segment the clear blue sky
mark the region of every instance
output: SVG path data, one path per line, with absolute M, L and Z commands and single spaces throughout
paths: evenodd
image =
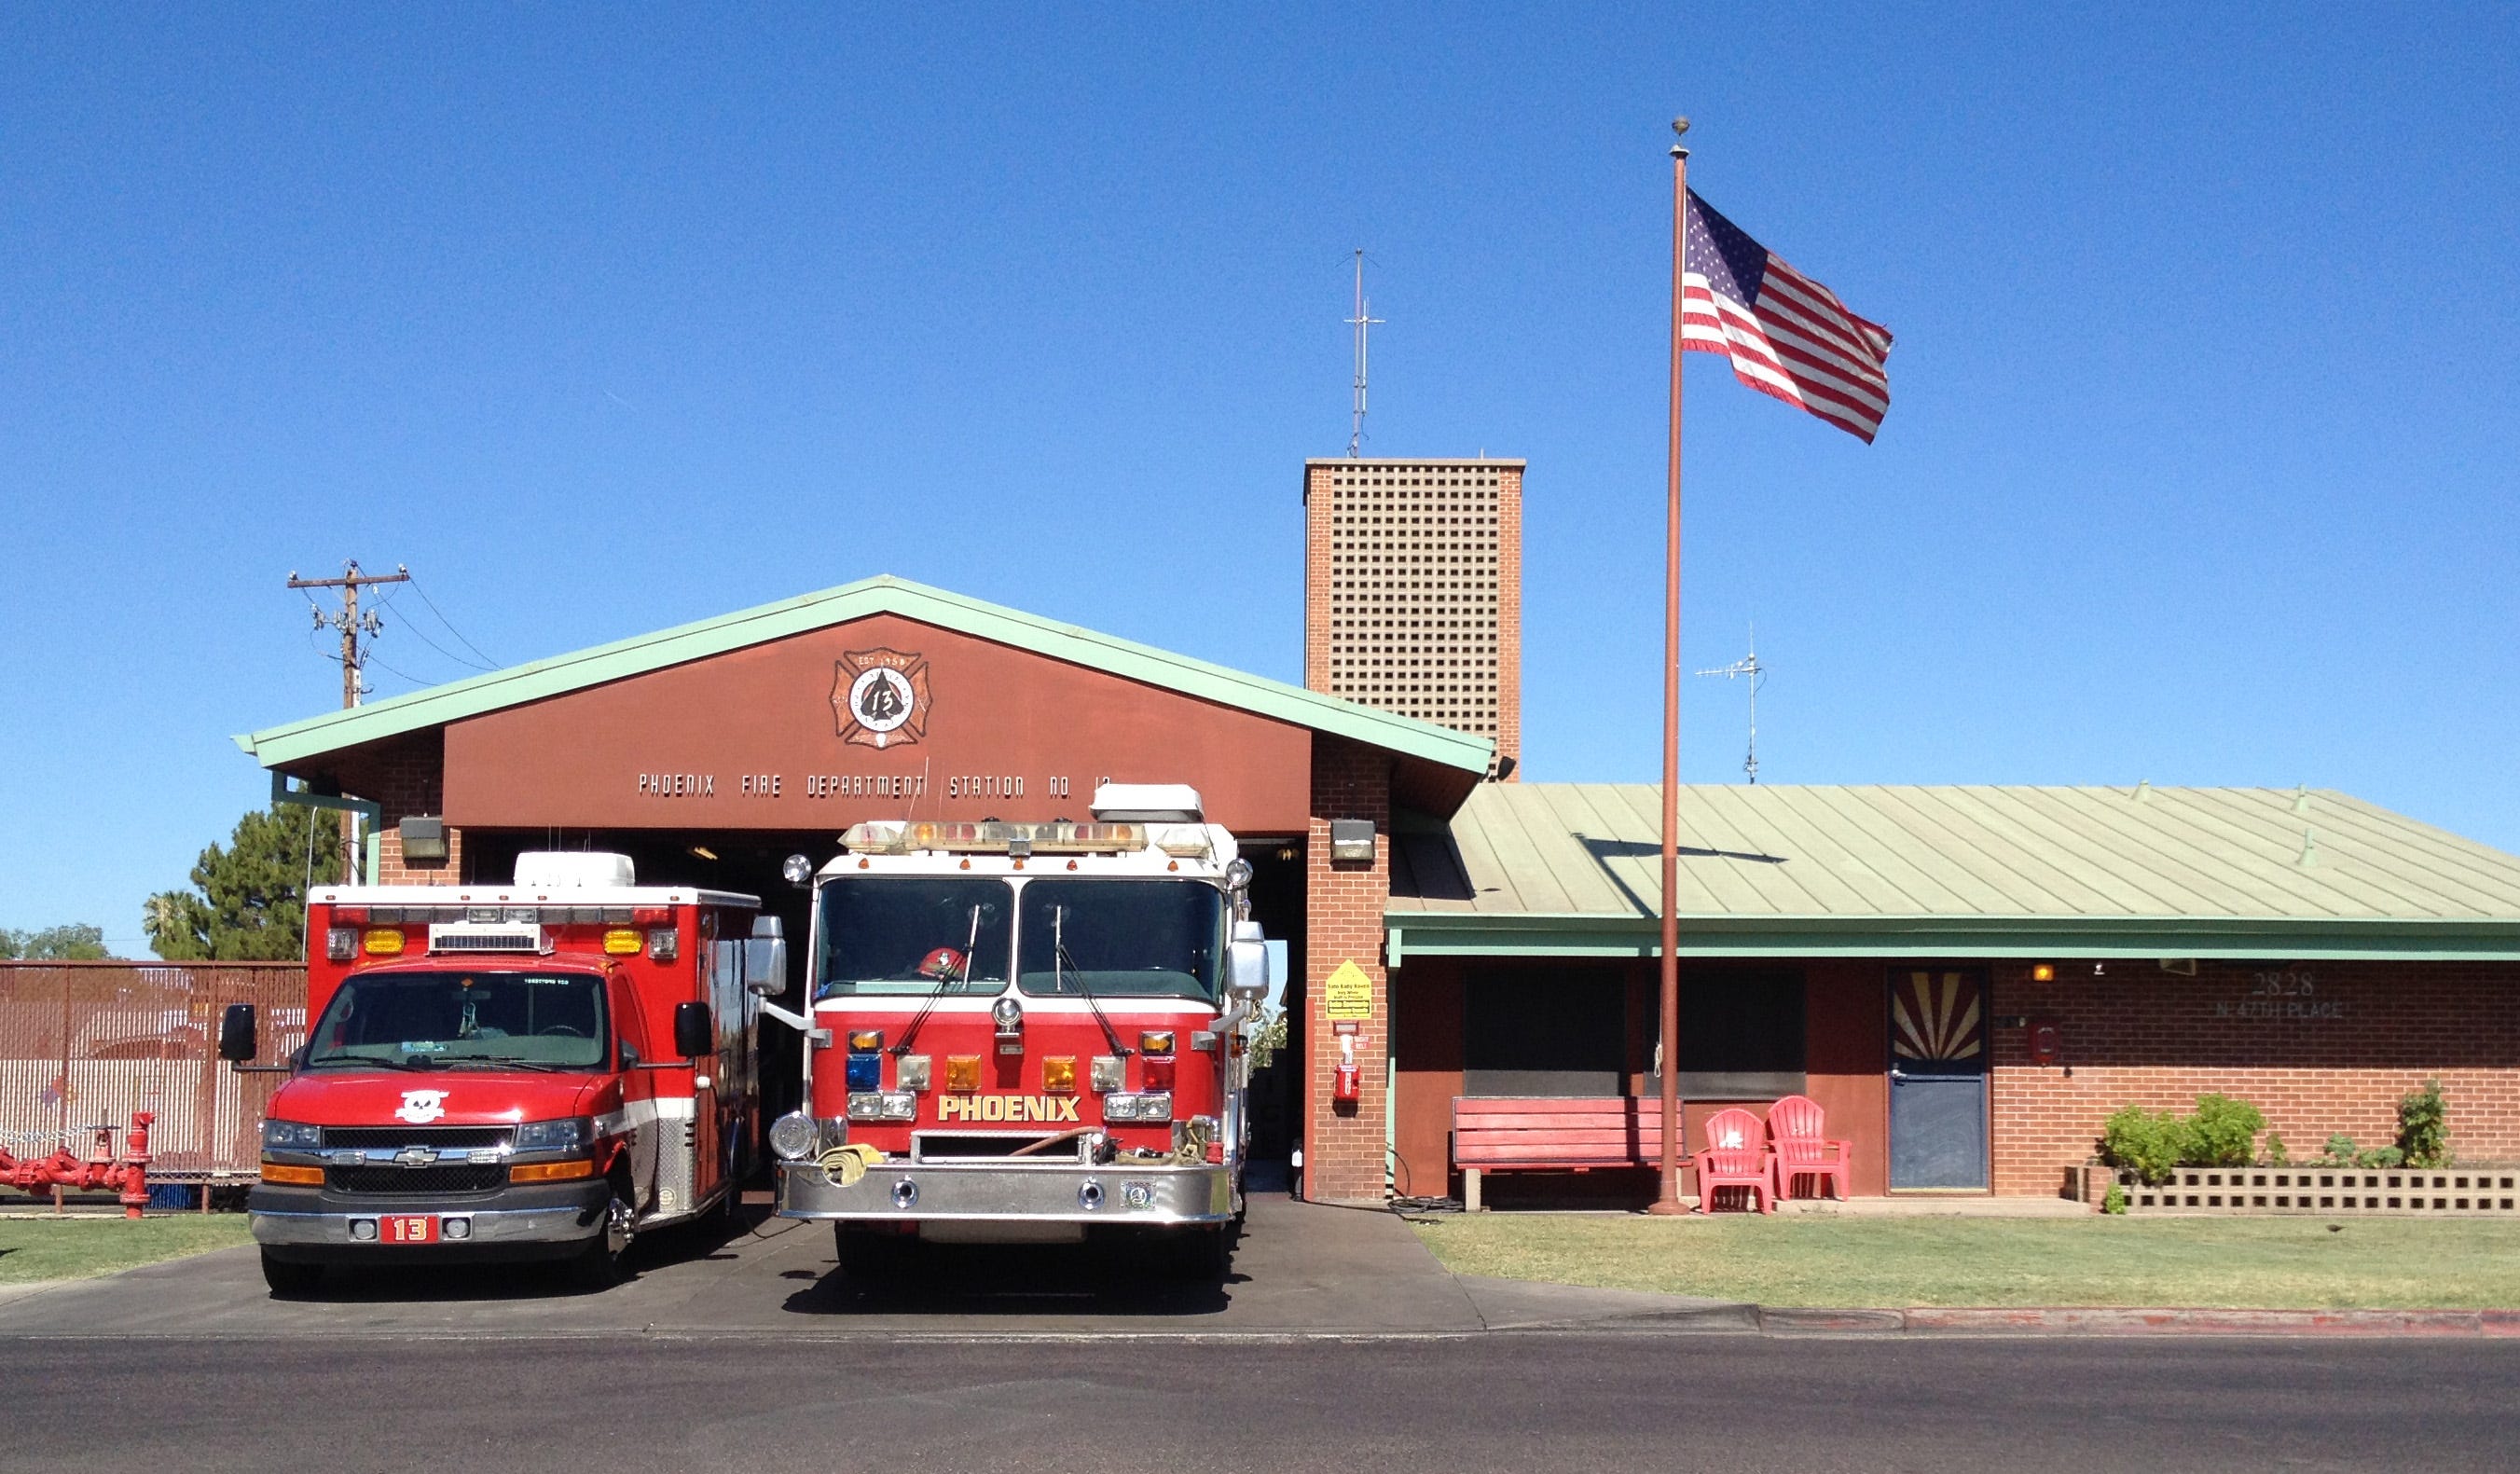
M 1722 664 L 1757 620 L 1768 782 L 2327 784 L 2520 850 L 2520 522 L 2511 498 L 2520 456 L 2520 12 L 2508 7 L 2122 7 L 2065 22 L 2031 6 L 1908 8 L 1207 8 L 945 9 L 917 23 L 870 7 L 529 14 L 513 8 L 13 8 L 0 22 L 0 925 L 91 920 L 139 953 L 138 907 L 267 790 L 228 735 L 329 710 L 338 683 L 284 575 L 408 563 L 456 629 L 506 664 L 887 571 L 1287 680 L 1300 676 L 1300 459 L 1345 448 L 1349 250 L 1366 246 L 1378 330 L 1371 453 L 1527 457 L 1526 776 L 1646 781 L 1656 772 L 1669 115 L 1695 115 L 1693 183 L 1740 225 L 1897 333 L 1890 420 L 1872 447 L 1736 386 L 1716 358 L 1689 364 L 1686 661 Z M 463 645 L 406 593 L 377 648 L 380 695 L 463 675 Z M 1742 689 L 1700 679 L 1687 692 L 1685 775 L 1738 778 Z

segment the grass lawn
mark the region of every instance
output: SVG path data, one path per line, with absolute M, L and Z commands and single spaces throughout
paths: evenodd
M 47 1217 L 0 1219 L 0 1284 L 93 1276 L 159 1261 L 250 1242 L 248 1217 L 243 1214 L 184 1214 L 126 1221 L 120 1218 Z
M 1724 1217 L 1685 1220 L 1494 1212 L 1442 1218 L 1417 1226 L 1420 1238 L 1447 1268 L 1457 1273 L 1693 1295 L 1785 1307 L 2110 1306 L 2283 1309 L 2520 1308 L 2520 1222 L 2353 1219 L 2334 1231 L 2323 1218 L 2091 1218 L 2053 1219 Z

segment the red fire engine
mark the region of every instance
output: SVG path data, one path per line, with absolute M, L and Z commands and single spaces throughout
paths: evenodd
M 1225 828 L 1202 822 L 1198 794 L 1184 785 L 1104 785 L 1095 793 L 1091 823 L 865 822 L 843 836 L 844 852 L 813 876 L 811 1017 L 785 1015 L 806 1034 L 806 1107 L 771 1124 L 781 1215 L 833 1221 L 843 1270 L 878 1273 L 913 1241 L 1039 1242 L 1136 1232 L 1169 1240 L 1195 1273 L 1223 1273 L 1242 1206 L 1240 1177 L 1246 1139 L 1242 1028 L 1269 988 L 1269 954 L 1245 902 L 1251 869 Z M 811 865 L 792 857 L 788 877 L 802 882 Z
M 248 1203 L 267 1281 L 282 1295 L 312 1290 L 327 1266 L 443 1260 L 565 1260 L 585 1282 L 609 1283 L 634 1233 L 730 1205 L 750 1164 L 759 1109 L 753 1039 L 758 996 L 784 987 L 786 958 L 776 919 L 756 917 L 757 897 L 681 887 L 639 886 L 625 855 L 525 853 L 512 884 L 331 888 L 309 898 L 309 1028 L 262 1123 L 261 1178 Z M 252 1005 L 236 1005 L 222 1020 L 220 1055 L 241 1064 L 258 1052 Z

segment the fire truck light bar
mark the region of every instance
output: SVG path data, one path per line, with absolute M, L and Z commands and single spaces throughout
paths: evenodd
M 926 821 L 912 823 L 870 821 L 852 826 L 842 837 L 842 847 L 853 853 L 898 855 L 921 851 L 956 853 L 1004 853 L 1020 844 L 1035 854 L 1109 853 L 1144 849 L 1148 841 L 1146 826 L 1133 823 L 1033 823 Z

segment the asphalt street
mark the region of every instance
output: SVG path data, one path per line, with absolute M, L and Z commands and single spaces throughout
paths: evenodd
M 2520 1337 L 2069 1337 L 1760 1334 L 1749 1307 L 1450 1275 L 1389 1216 L 1258 1199 L 1234 1273 L 1222 1286 L 1156 1285 L 1125 1254 L 976 1248 L 939 1252 L 907 1283 L 862 1283 L 841 1273 L 820 1228 L 768 1219 L 728 1237 L 652 1243 L 629 1284 L 572 1295 L 536 1273 L 407 1271 L 340 1279 L 313 1300 L 275 1300 L 244 1249 L 0 1295 L 0 1470 L 318 1469 L 733 1469 L 1465 1471 L 1586 1468 L 1936 1474 L 1996 1467 L 2118 1474 L 2193 1470 L 2511 1469 L 2520 1440 Z
M 15 1434 L 0 1445 L 0 1467 L 115 1473 L 190 1468 L 551 1470 L 555 1468 L 1295 1471 L 1620 1469 L 1940 1474 L 2000 1467 L 2076 1474 L 2215 1470 L 2509 1470 L 2519 1434 L 2520 1344 L 2430 1341 L 1818 1340 L 1751 1336 L 1524 1333 L 1359 1340 L 783 1340 L 777 1337 L 467 1342 L 439 1339 L 0 1341 L 0 1390 Z

